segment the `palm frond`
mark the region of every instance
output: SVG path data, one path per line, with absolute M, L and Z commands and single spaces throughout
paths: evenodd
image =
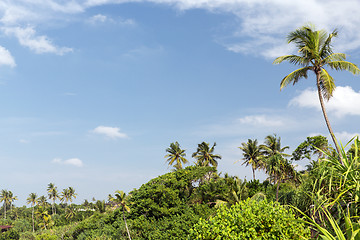
M 320 90 L 323 96 L 326 100 L 328 100 L 332 97 L 334 89 L 336 88 L 334 79 L 332 77 L 325 69 L 321 69 L 320 78 Z
M 357 65 L 347 61 L 332 61 L 327 63 L 327 64 L 331 69 L 340 70 L 345 70 L 350 72 L 356 75 L 356 74 L 360 74 L 360 70 Z
M 342 53 L 333 53 L 329 55 L 324 58 L 323 57 L 322 63 L 324 64 L 328 64 L 329 62 L 338 61 L 344 61 L 346 58 L 346 54 Z
M 308 77 L 307 72 L 313 68 L 309 66 L 308 66 L 296 70 L 292 72 L 283 78 L 283 79 L 280 84 L 280 90 L 287 86 L 288 84 L 292 83 L 293 85 L 298 82 L 299 79 L 302 78 L 306 78 Z
M 298 65 L 307 66 L 305 65 L 309 64 L 309 60 L 303 57 L 295 55 L 285 55 L 280 57 L 279 57 L 274 60 L 273 64 L 279 64 L 284 61 L 287 61 L 293 64 Z

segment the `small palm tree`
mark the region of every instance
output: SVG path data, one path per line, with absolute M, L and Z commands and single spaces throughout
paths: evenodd
M 294 31 L 289 33 L 287 37 L 288 43 L 294 43 L 298 49 L 299 55 L 287 55 L 279 57 L 274 60 L 274 64 L 279 64 L 284 61 L 287 61 L 293 64 L 301 66 L 301 68 L 292 72 L 283 78 L 280 84 L 280 89 L 282 89 L 291 83 L 294 85 L 302 78 L 307 78 L 309 71 L 314 73 L 316 77 L 316 84 L 320 103 L 324 118 L 328 129 L 339 155 L 341 154 L 340 149 L 328 119 L 323 99 L 329 100 L 332 96 L 335 89 L 335 81 L 325 68 L 326 66 L 334 70 L 345 70 L 355 74 L 359 74 L 360 70 L 356 65 L 350 62 L 346 61 L 346 55 L 342 53 L 334 53 L 331 44 L 332 39 L 338 35 L 338 31 L 335 29 L 332 33 L 328 34 L 325 30 L 316 30 L 314 26 L 310 25 L 306 25 Z M 341 157 L 340 158 L 340 162 L 342 162 Z
M 198 144 L 197 151 L 192 154 L 192 157 L 196 159 L 197 160 L 196 165 L 201 166 L 209 166 L 211 165 L 217 168 L 218 164 L 217 160 L 221 159 L 221 156 L 213 153 L 216 145 L 216 143 L 215 142 L 211 148 L 209 147 L 209 143 L 203 142 L 200 144 Z
M 52 199 L 52 213 L 53 215 L 56 214 L 55 202 L 59 197 L 58 193 L 57 188 L 54 183 L 49 183 L 48 186 L 47 190 L 48 194 L 48 197 L 51 201 Z
M 30 204 L 31 204 L 32 208 L 32 219 L 33 233 L 34 231 L 34 207 L 37 203 L 37 194 L 35 193 L 30 193 L 28 198 L 27 199 L 27 203 Z
M 171 143 L 169 148 L 166 149 L 167 155 L 165 155 L 165 158 L 167 158 L 168 165 L 170 166 L 174 164 L 175 163 L 174 167 L 175 167 L 176 170 L 182 169 L 182 164 L 184 164 L 188 163 L 188 161 L 185 157 L 186 155 L 185 150 L 181 149 L 181 148 L 178 142 L 174 142 L 176 143 Z
M 253 178 L 255 181 L 255 170 L 263 167 L 263 155 L 261 151 L 261 149 L 258 145 L 257 139 L 253 140 L 249 139 L 247 143 L 242 143 L 242 147 L 238 147 L 243 151 L 243 159 L 245 165 L 248 166 L 250 165 L 252 168 L 253 174 Z
M 115 197 L 111 197 L 113 196 L 109 195 L 109 200 L 115 203 L 116 205 L 117 206 L 121 208 L 123 212 L 123 217 L 126 228 L 128 234 L 129 240 L 131 240 L 131 238 L 127 224 L 125 215 L 125 211 L 130 212 L 130 209 L 127 202 L 127 198 L 126 194 L 122 191 L 117 190 L 115 193 Z

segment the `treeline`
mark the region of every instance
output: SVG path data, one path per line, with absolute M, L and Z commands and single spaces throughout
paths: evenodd
M 343 164 L 339 160 L 339 156 L 323 136 L 309 137 L 290 155 L 284 153 L 288 147 L 281 146 L 281 138 L 275 135 L 268 135 L 262 145 L 256 140 L 249 140 L 240 146 L 243 157 L 240 161 L 254 169 L 263 170 L 268 176 L 268 180 L 261 182 L 255 179 L 248 181 L 227 174 L 219 175 L 217 171 L 218 162 L 222 157 L 215 152 L 215 144 L 201 143 L 192 155 L 195 160 L 193 166 L 183 167 L 190 162 L 186 158 L 186 153 L 176 141 L 167 148 L 165 157 L 168 164 L 175 167 L 173 171 L 153 179 L 127 194 L 121 191 L 110 194 L 106 200 L 85 201 L 79 205 L 70 203 L 76 194 L 73 188 L 64 189 L 60 194 L 53 182 L 48 185 L 48 196 L 38 196 L 34 193 L 29 194 L 28 203 L 30 207 L 14 207 L 13 200 L 17 198 L 10 191 L 6 191 L 13 201 L 7 201 L 3 201 L 1 225 L 10 225 L 14 227 L 0 235 L 0 239 L 162 239 L 257 239 L 315 239 L 321 236 L 325 230 L 334 237 L 338 234 L 354 234 L 359 229 L 359 212 L 360 182 L 359 140 L 355 139 L 348 151 L 342 150 Z M 293 160 L 309 159 L 310 163 L 304 171 L 297 171 L 294 167 Z M 338 224 L 335 230 L 331 220 Z M 5 198 L 2 191 L 1 199 Z

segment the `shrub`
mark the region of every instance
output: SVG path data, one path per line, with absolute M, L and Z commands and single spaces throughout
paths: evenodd
M 189 239 L 209 240 L 214 239 L 218 240 L 223 239 L 273 239 L 271 240 L 280 239 L 309 239 L 310 231 L 299 221 L 295 217 L 292 211 L 285 208 L 277 203 L 269 202 L 265 200 L 259 202 L 248 199 L 248 200 L 240 202 L 228 208 L 226 206 L 222 206 L 217 210 L 217 214 L 208 220 L 201 219 L 190 231 Z

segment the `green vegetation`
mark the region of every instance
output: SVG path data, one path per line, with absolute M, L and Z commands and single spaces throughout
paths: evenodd
M 360 240 L 360 142 L 357 136 L 345 146 L 338 146 L 327 119 L 322 97 L 330 98 L 335 87 L 333 80 L 323 67 L 326 65 L 336 70 L 348 70 L 354 73 L 359 71 L 356 65 L 346 62 L 344 54 L 332 53 L 330 42 L 337 34 L 335 30 L 331 35 L 306 26 L 290 33 L 288 40 L 295 43 L 299 49 L 300 56 L 288 55 L 276 59 L 275 63 L 286 61 L 304 66 L 284 78 L 281 83 L 281 88 L 290 83 L 295 83 L 302 77 L 307 77 L 308 69 L 316 73 L 319 97 L 325 118 L 333 139 L 336 143 L 336 152 L 329 144 L 325 136 L 310 136 L 296 148 L 292 154 L 287 154 L 288 146 L 283 147 L 279 136 L 275 134 L 266 136 L 262 145 L 255 139 L 240 144 L 239 158 L 247 166 L 251 166 L 253 178 L 250 182 L 237 177 L 218 173 L 217 168 L 222 157 L 215 152 L 216 142 L 212 146 L 205 142 L 198 144 L 196 152 L 192 154 L 194 165 L 183 167 L 187 163 L 186 152 L 177 141 L 164 151 L 167 164 L 175 168 L 170 172 L 152 179 L 127 194 L 117 189 L 113 197 L 110 193 L 107 201 L 94 199 L 77 205 L 72 203 L 77 194 L 74 188 L 68 187 L 59 192 L 54 182 L 47 185 L 47 197 L 31 193 L 26 200 L 29 206 L 17 207 L 13 204 L 18 198 L 10 191 L 3 189 L 0 194 L 0 200 L 3 204 L 0 210 L 0 225 L 12 228 L 0 234 L 0 239 L 61 240 L 85 239 L 96 240 L 111 239 L 158 240 L 181 239 L 340 239 Z M 297 171 L 293 161 L 310 161 L 306 170 Z M 255 175 L 256 170 L 265 172 L 268 177 L 266 181 L 260 182 Z

